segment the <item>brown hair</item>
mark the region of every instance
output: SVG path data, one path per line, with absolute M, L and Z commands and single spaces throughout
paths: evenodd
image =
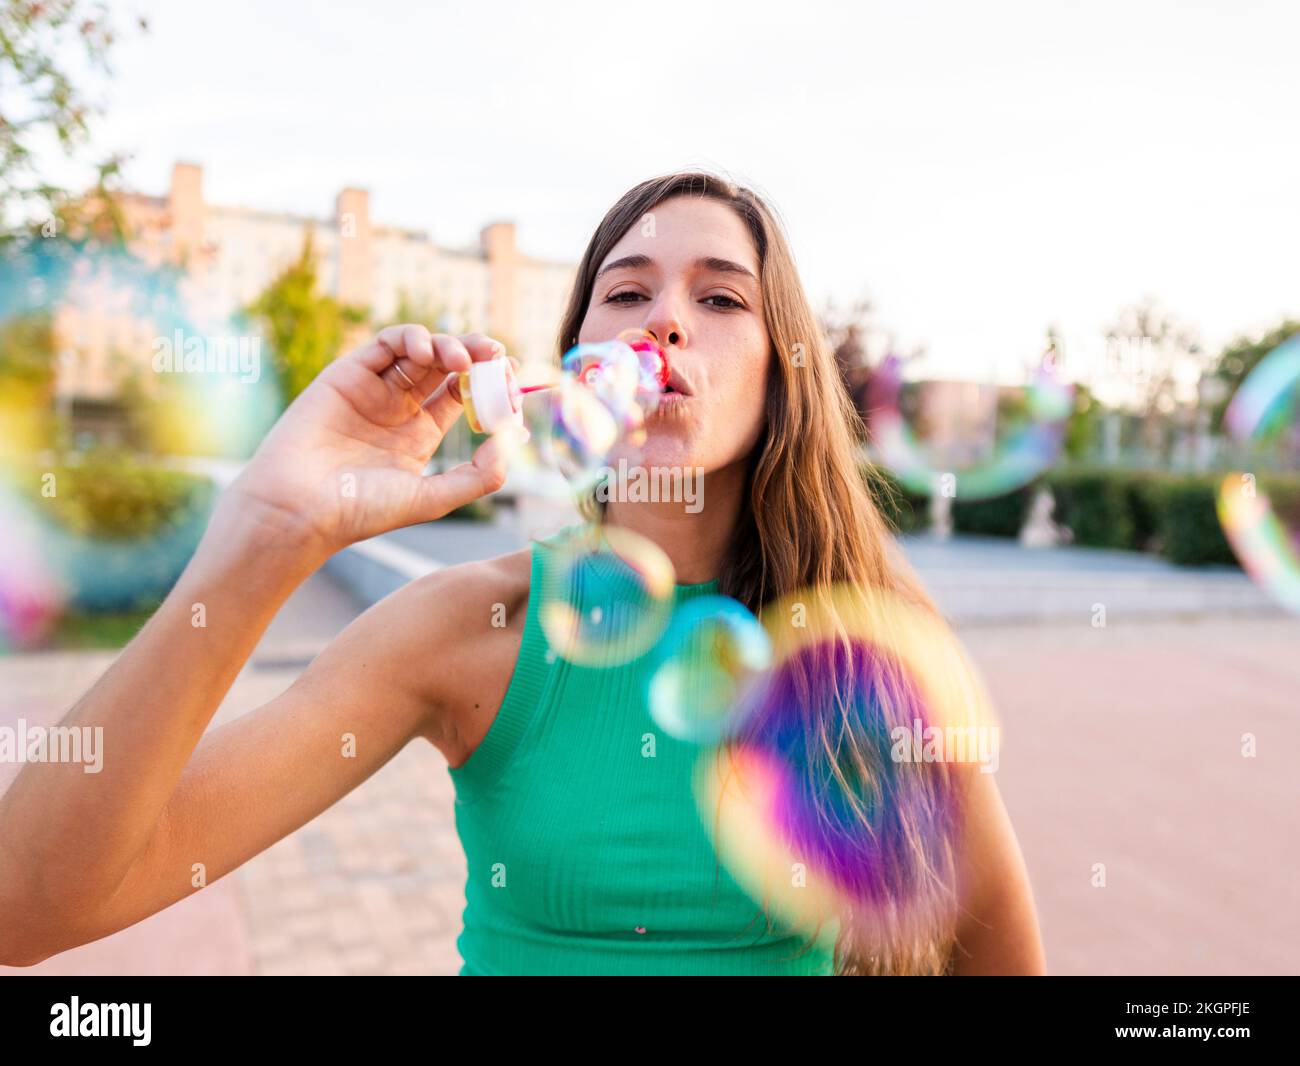
M 685 171 L 644 181 L 624 194 L 599 223 L 582 257 L 557 339 L 559 355 L 575 344 L 591 298 L 596 272 L 617 242 L 656 205 L 678 196 L 708 197 L 730 206 L 747 226 L 758 254 L 763 314 L 771 344 L 765 423 L 749 461 L 747 499 L 719 576 L 720 591 L 757 611 L 799 590 L 826 590 L 841 586 L 885 591 L 925 610 L 934 608 L 903 562 L 890 556 L 891 532 L 873 500 L 869 485 L 880 490 L 884 484 L 860 455 L 861 422 L 845 389 L 829 344 L 803 290 L 786 237 L 773 212 L 753 191 L 711 174 Z M 943 973 L 949 962 L 953 936 L 951 922 L 900 943 L 877 943 L 866 949 L 846 922 L 836 947 L 836 973 Z M 845 727 L 851 694 L 841 692 L 816 714 L 823 751 L 836 753 L 831 775 L 844 784 L 843 764 L 858 781 L 878 780 L 889 754 L 876 739 Z M 955 881 L 952 840 L 922 840 L 916 824 L 898 830 L 909 842 L 915 871 L 941 896 Z M 948 789 L 948 770 L 938 763 L 914 770 L 926 776 L 925 789 Z M 586 498 L 582 507 L 588 518 L 602 518 L 603 507 Z M 903 699 L 884 709 L 884 718 L 902 718 Z M 813 769 L 824 783 L 826 765 Z

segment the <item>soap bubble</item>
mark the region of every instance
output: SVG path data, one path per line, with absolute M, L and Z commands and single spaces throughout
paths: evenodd
M 1046 362 L 1037 369 L 1025 395 L 1028 423 L 999 436 L 989 458 L 955 469 L 929 453 L 930 449 L 917 439 L 901 411 L 902 369 L 900 360 L 892 355 L 883 362 L 870 382 L 868 404 L 873 451 L 878 462 L 889 470 L 907 490 L 926 496 L 937 492 L 945 474 L 955 476 L 960 498 L 967 500 L 996 498 L 1022 487 L 1053 465 L 1061 454 L 1066 426 L 1073 403 L 1073 387 L 1061 381 L 1054 368 Z
M 1286 608 L 1300 613 L 1300 500 L 1293 488 L 1286 500 L 1271 487 L 1269 475 L 1237 471 L 1225 476 L 1220 485 L 1217 510 L 1227 538 L 1246 571 Z M 1300 335 L 1283 343 L 1265 356 L 1241 385 L 1224 414 L 1224 427 L 1239 444 L 1250 449 L 1265 463 L 1279 463 L 1294 471 L 1300 446 Z
M 574 375 L 567 375 L 559 382 L 552 395 L 552 426 L 548 438 L 551 458 L 570 479 L 584 485 L 594 482 L 602 465 L 621 437 L 623 426 L 619 417 L 596 392 Z
M 37 644 L 50 630 L 66 598 L 66 590 L 51 571 L 38 546 L 42 543 L 43 531 L 30 512 L 7 487 L 0 485 L 0 652 Z
M 573 528 L 545 545 L 538 611 L 540 626 L 556 655 L 581 666 L 606 667 L 627 663 L 648 651 L 662 637 L 671 617 L 676 577 L 669 557 L 652 541 L 621 527 L 587 525 Z
M 59 395 L 134 403 L 136 447 L 158 454 L 243 459 L 250 455 L 283 408 L 269 346 L 254 323 L 218 305 L 210 287 L 177 266 L 148 262 L 120 246 L 57 239 L 21 242 L 0 251 L 0 328 L 8 337 L 44 328 L 39 345 L 47 364 L 57 366 Z
M 847 921 L 854 942 L 870 953 L 885 944 L 909 943 L 949 921 L 960 892 L 958 850 L 962 825 L 962 774 L 996 770 L 1000 737 L 989 697 L 941 617 L 890 592 L 840 587 L 800 592 L 764 608 L 761 620 L 773 643 L 773 667 L 749 698 L 730 738 L 698 759 L 694 784 L 700 812 L 725 865 L 754 898 L 805 935 L 834 937 Z
M 670 367 L 664 350 L 647 330 L 633 328 L 621 332 L 616 339 L 628 345 L 636 355 L 639 368 L 639 382 L 637 398 L 645 413 L 650 413 L 656 408 L 670 374 Z
M 551 399 L 552 420 L 548 440 L 550 456 L 580 492 L 591 488 L 600 477 L 612 451 L 618 446 L 640 447 L 646 440 L 645 418 L 657 405 L 668 367 L 662 349 L 644 331 L 625 331 L 626 339 L 576 345 L 563 356 L 560 379 Z
M 62 610 L 110 611 L 139 609 L 160 600 L 182 571 L 206 525 L 217 481 L 251 452 L 280 412 L 280 393 L 271 357 L 254 325 L 222 309 L 196 273 L 136 256 L 126 247 L 87 240 L 19 238 L 0 247 L 0 487 L 5 563 L 0 568 L 0 626 L 5 644 L 24 647 L 40 643 Z
M 761 624 L 742 604 L 726 596 L 705 596 L 689 600 L 677 609 L 667 633 L 656 650 L 660 663 L 650 681 L 649 704 L 652 717 L 663 730 L 676 738 L 698 743 L 714 743 L 725 735 L 740 712 L 746 694 L 771 661 L 771 644 Z

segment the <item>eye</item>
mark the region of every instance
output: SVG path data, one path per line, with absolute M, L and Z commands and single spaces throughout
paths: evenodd
M 725 302 L 718 304 L 711 304 L 713 306 L 725 309 L 736 309 L 744 307 L 743 303 L 729 296 L 722 294 L 716 294 L 705 298 L 703 302 L 708 302 L 718 300 Z
M 641 294 L 631 290 L 626 290 L 622 292 L 611 294 L 607 296 L 604 302 L 608 303 L 612 302 L 617 303 L 629 303 L 644 298 Z

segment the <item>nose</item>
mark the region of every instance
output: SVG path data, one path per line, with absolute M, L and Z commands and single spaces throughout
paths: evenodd
M 659 313 L 651 317 L 645 327 L 660 345 L 666 347 L 674 346 L 681 347 L 686 344 L 686 336 L 684 328 L 671 314 Z

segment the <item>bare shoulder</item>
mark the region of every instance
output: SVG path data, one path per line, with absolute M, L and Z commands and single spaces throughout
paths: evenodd
M 531 550 L 527 548 L 494 558 L 451 566 L 418 579 L 390 597 L 389 623 L 406 635 L 412 681 L 429 710 L 419 733 L 441 750 L 453 767 L 465 761 L 486 733 L 504 696 L 516 663 L 526 617 L 530 582 Z
M 402 599 L 399 608 L 408 621 L 417 627 L 434 626 L 443 640 L 450 640 L 463 631 L 473 631 L 480 635 L 483 627 L 498 628 L 502 613 L 510 615 L 527 602 L 531 560 L 530 548 L 525 548 L 504 555 L 442 568 L 412 582 L 394 595 L 393 600 Z

